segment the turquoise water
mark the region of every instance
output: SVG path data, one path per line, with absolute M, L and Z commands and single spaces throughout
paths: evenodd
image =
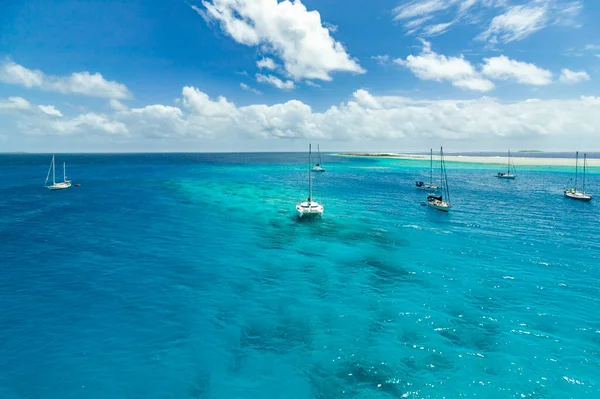
M 157 154 L 153 155 L 57 155 L 57 164 L 66 159 L 69 177 L 82 186 L 50 194 L 42 185 L 51 157 L 40 155 L 0 155 L 0 238 L 2 258 L 0 276 L 0 398 L 444 398 L 471 397 L 500 398 L 585 398 L 600 397 L 600 172 L 594 168 L 588 177 L 588 190 L 599 197 L 587 204 L 564 199 L 561 191 L 571 176 L 569 168 L 519 168 L 517 181 L 497 181 L 494 166 L 447 163 L 453 209 L 449 215 L 420 206 L 426 195 L 413 188 L 414 180 L 426 178 L 428 162 L 324 156 L 325 174 L 314 174 L 316 197 L 326 206 L 323 220 L 299 221 L 295 216 L 294 204 L 307 193 L 306 154 Z

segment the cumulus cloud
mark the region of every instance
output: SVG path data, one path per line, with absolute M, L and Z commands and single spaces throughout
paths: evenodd
M 46 124 L 41 124 L 42 127 L 47 128 L 51 133 L 59 135 L 75 135 L 73 134 L 86 135 L 97 134 L 115 136 L 124 136 L 128 135 L 128 131 L 126 125 L 120 121 L 111 120 L 105 115 L 90 112 L 82 114 L 70 119 L 59 119 L 50 121 Z
M 184 87 L 178 106 L 156 104 L 117 112 L 111 115 L 85 113 L 73 118 L 37 118 L 18 112 L 14 115 L 23 115 L 20 126 L 23 133 L 75 135 L 82 137 L 87 135 L 122 136 L 130 139 L 151 138 L 222 140 L 245 138 L 254 139 L 273 139 L 288 138 L 344 141 L 409 139 L 420 140 L 426 136 L 442 140 L 491 139 L 500 137 L 541 139 L 548 140 L 567 138 L 574 139 L 573 132 L 580 138 L 594 138 L 600 121 L 600 97 L 583 97 L 566 100 L 545 100 L 531 99 L 513 102 L 505 102 L 485 97 L 469 100 L 418 100 L 395 96 L 376 96 L 363 89 L 355 91 L 347 101 L 319 112 L 297 99 L 271 105 L 257 104 L 240 107 L 222 97 L 213 98 L 195 87 Z
M 362 73 L 366 71 L 346 51 L 343 45 L 331 37 L 332 31 L 322 24 L 320 14 L 316 11 L 308 11 L 300 0 L 291 1 L 261 0 L 212 0 L 202 2 L 203 8 L 192 6 L 207 22 L 216 22 L 224 32 L 237 42 L 249 46 L 258 46 L 264 51 L 276 55 L 281 61 L 287 74 L 295 80 L 306 79 L 331 80 L 332 72 L 345 72 Z
M 38 105 L 38 108 L 44 113 L 48 115 L 58 117 L 62 117 L 63 115 L 55 106 L 51 105 Z
M 494 88 L 494 84 L 480 75 L 469 61 L 465 60 L 463 56 L 457 57 L 449 57 L 433 52 L 429 42 L 423 41 L 423 49 L 420 55 L 409 55 L 405 60 L 401 59 L 395 59 L 396 63 L 409 69 L 414 75 L 423 80 L 442 81 L 448 81 L 457 87 L 470 90 L 484 92 L 490 91 Z
M 275 63 L 273 59 L 266 57 L 256 62 L 256 64 L 258 68 L 265 69 L 273 70 L 277 69 L 278 65 Z
M 122 111 L 127 109 L 127 106 L 126 106 L 122 103 L 119 101 L 115 99 L 110 99 L 109 101 L 109 105 L 113 110 L 118 111 Z
M 79 94 L 93 97 L 121 99 L 130 98 L 131 94 L 125 85 L 114 81 L 108 81 L 99 73 L 91 73 L 86 71 L 73 73 L 68 76 L 59 76 L 47 75 L 39 70 L 31 70 L 20 65 L 12 61 L 5 61 L 0 67 L 0 81 L 6 83 L 20 85 L 29 88 L 39 88 L 46 91 L 51 91 L 66 94 Z
M 26 110 L 31 108 L 31 104 L 28 101 L 21 97 L 10 97 L 6 99 L 0 99 L 0 110 Z
M 266 83 L 271 85 L 279 89 L 286 90 L 290 90 L 295 88 L 294 82 L 290 80 L 284 81 L 273 75 L 268 75 L 256 74 L 256 78 L 257 82 L 262 83 Z
M 550 71 L 540 68 L 533 64 L 510 59 L 504 55 L 498 57 L 488 58 L 484 59 L 484 63 L 482 67 L 482 74 L 492 79 L 507 80 L 512 79 L 521 84 L 540 86 L 552 83 L 552 74 Z
M 572 84 L 590 80 L 589 75 L 584 71 L 573 71 L 569 69 L 565 68 L 561 70 L 561 73 L 559 79 L 561 83 L 568 83 Z

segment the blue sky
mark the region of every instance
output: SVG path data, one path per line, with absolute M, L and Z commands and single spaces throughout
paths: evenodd
M 536 148 L 547 150 L 599 150 L 597 130 L 600 126 L 600 100 L 597 79 L 600 67 L 600 2 L 588 0 L 510 0 L 334 1 L 218 0 L 196 1 L 20 1 L 5 4 L 0 15 L 0 151 L 241 151 L 304 150 L 306 142 L 320 142 L 324 149 L 374 151 L 421 150 L 442 145 L 455 151 Z

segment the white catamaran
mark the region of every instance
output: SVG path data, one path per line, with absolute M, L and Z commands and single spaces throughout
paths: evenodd
M 516 178 L 516 170 L 513 162 L 512 161 L 510 150 L 508 152 L 507 168 L 507 172 L 505 173 L 497 173 L 496 177 L 502 179 L 511 179 L 511 180 Z
M 296 208 L 299 218 L 317 216 L 321 217 L 325 208 L 322 205 L 315 201 L 313 201 L 312 194 L 312 179 L 311 168 L 312 164 L 311 155 L 311 144 L 309 144 L 309 194 L 307 200 L 300 203 L 296 205 Z
M 578 162 L 579 154 L 580 153 L 576 152 L 576 159 L 575 178 L 575 182 L 574 187 L 565 190 L 564 195 L 569 198 L 582 201 L 591 201 L 593 195 L 586 194 L 585 190 L 586 176 L 586 154 L 584 153 L 583 171 L 582 176 L 583 176 L 582 181 L 583 179 L 582 186 L 582 191 L 577 191 L 578 175 Z
M 312 169 L 312 171 L 319 172 L 325 172 L 325 169 L 321 166 L 322 164 L 321 156 L 320 151 L 319 144 L 318 147 L 318 158 L 319 162 L 315 164 L 315 165 Z
M 440 155 L 441 189 L 441 193 L 438 195 L 429 194 L 427 198 L 427 205 L 432 208 L 438 210 L 445 212 L 448 212 L 451 208 L 447 176 L 443 152 L 443 148 L 440 148 Z
M 435 191 L 439 188 L 437 186 L 433 185 L 433 162 L 432 149 L 430 149 L 430 175 L 429 184 L 426 184 L 422 181 L 416 181 L 415 184 L 416 188 L 421 189 L 427 191 Z
M 71 181 L 66 179 L 66 165 L 67 164 L 63 163 L 63 182 L 56 182 L 55 169 L 55 156 L 53 155 L 50 167 L 48 171 L 47 177 L 45 183 L 45 187 L 51 190 L 59 190 L 66 189 L 71 187 Z M 52 172 L 52 185 L 47 185 L 50 177 L 50 172 Z

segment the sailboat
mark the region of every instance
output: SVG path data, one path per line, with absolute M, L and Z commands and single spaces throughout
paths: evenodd
M 426 184 L 422 181 L 417 181 L 415 182 L 416 188 L 428 191 L 435 191 L 439 188 L 437 186 L 433 185 L 433 160 L 432 149 L 430 149 L 430 177 L 429 184 Z
M 585 194 L 586 172 L 586 155 L 588 155 L 584 153 L 583 171 L 583 176 L 582 191 L 577 191 L 578 173 L 578 162 L 579 154 L 580 153 L 576 152 L 576 161 L 575 178 L 575 182 L 574 187 L 568 189 L 564 191 L 564 195 L 569 198 L 582 201 L 591 201 L 593 195 Z
M 53 155 L 50 167 L 48 171 L 47 177 L 45 183 L 45 187 L 51 190 L 59 190 L 66 189 L 71 187 L 71 181 L 66 179 L 66 163 L 63 163 L 63 182 L 56 182 L 55 169 L 55 156 Z M 50 177 L 50 172 L 52 172 L 52 185 L 47 185 Z
M 497 178 L 504 179 L 515 179 L 516 177 L 516 170 L 512 161 L 510 150 L 508 152 L 507 169 L 507 173 L 497 173 Z
M 446 169 L 445 164 L 443 153 L 443 149 L 441 146 L 440 151 L 440 164 L 441 182 L 440 184 L 443 192 L 439 195 L 434 195 L 430 194 L 427 198 L 427 205 L 432 208 L 438 210 L 445 212 L 448 212 L 451 208 L 449 192 Z
M 318 158 L 319 162 L 312 168 L 312 171 L 319 172 L 325 172 L 325 169 L 321 166 L 322 162 L 321 157 L 319 145 L 318 146 Z
M 296 205 L 296 208 L 299 218 L 317 216 L 321 217 L 325 208 L 322 205 L 315 201 L 313 201 L 312 192 L 312 180 L 311 167 L 312 163 L 311 156 L 311 144 L 309 144 L 309 194 L 307 200 L 300 203 Z

